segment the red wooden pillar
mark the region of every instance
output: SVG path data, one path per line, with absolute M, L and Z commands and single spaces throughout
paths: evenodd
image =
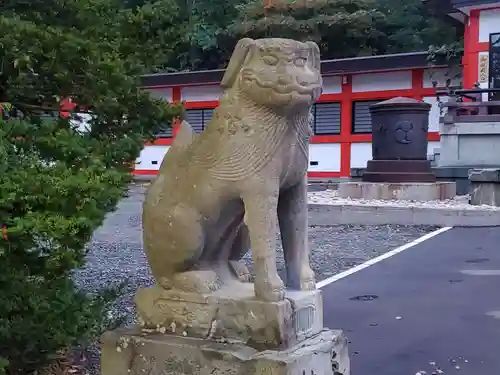
M 181 119 L 177 118 L 175 118 L 173 122 L 173 138 L 175 138 L 179 130 L 180 125 L 181 121 Z
M 172 90 L 172 100 L 174 104 L 180 103 L 181 101 L 181 87 L 173 87 Z M 179 130 L 180 125 L 182 120 L 179 118 L 175 118 L 173 121 L 172 127 L 173 131 L 173 138 L 175 138 Z
M 341 111 L 341 129 L 340 133 L 341 137 L 340 150 L 340 172 L 342 177 L 350 177 L 351 159 L 351 139 L 353 115 L 352 110 L 353 106 L 352 91 L 352 75 L 346 75 L 342 77 L 342 88 Z

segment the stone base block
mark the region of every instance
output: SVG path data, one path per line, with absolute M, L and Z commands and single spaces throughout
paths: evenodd
M 481 122 L 477 119 L 473 122 L 468 122 L 456 121 L 452 124 L 441 124 L 440 129 L 440 149 L 439 166 L 489 165 L 498 165 L 500 158 L 500 149 L 498 146 L 500 143 L 500 123 L 496 121 L 487 121 Z
M 223 343 L 212 340 L 167 335 L 159 333 L 143 334 L 140 329 L 119 329 L 105 334 L 101 337 L 101 375 L 255 375 L 350 375 L 350 365 L 347 348 L 347 341 L 342 331 L 324 330 L 310 338 L 286 350 L 280 351 L 260 351 L 240 343 Z
M 137 292 L 136 303 L 138 314 L 144 327 L 169 334 L 183 334 L 189 337 L 219 339 L 223 338 L 238 341 L 259 350 L 287 348 L 323 330 L 323 312 L 321 292 L 317 290 L 304 292 L 300 291 L 287 291 L 285 300 L 278 302 L 266 302 L 255 299 L 253 285 L 249 283 L 233 282 L 212 293 L 203 294 L 164 289 L 158 286 L 141 289 Z
M 404 200 L 421 201 L 444 200 L 455 198 L 456 193 L 456 182 L 413 183 L 383 183 L 361 182 L 347 182 L 345 183 L 340 183 L 338 188 L 339 196 L 345 198 L 375 200 Z
M 471 183 L 470 199 L 470 203 L 474 205 L 483 205 L 500 206 L 500 168 L 489 168 L 487 169 L 474 169 L 469 172 L 469 179 Z

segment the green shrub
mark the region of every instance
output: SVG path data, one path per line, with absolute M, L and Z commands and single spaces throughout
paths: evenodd
M 107 303 L 114 297 L 111 293 L 106 296 L 88 296 L 76 290 L 72 281 L 64 277 L 51 280 L 47 280 L 42 277 L 30 277 L 16 269 L 8 269 L 2 263 L 0 281 L 0 297 L 2 301 L 0 308 L 0 356 L 0 373 L 15 374 L 28 374 L 49 364 L 52 360 L 57 358 L 57 354 L 60 349 L 70 347 L 78 343 L 91 341 L 104 329 L 113 327 L 115 322 L 109 321 L 105 312 Z
M 105 328 L 117 323 L 107 318 L 106 309 L 119 290 L 113 287 L 99 295 L 87 295 L 77 289 L 71 278 L 73 271 L 84 264 L 86 252 L 85 247 L 95 230 L 123 196 L 131 179 L 131 168 L 145 141 L 180 113 L 180 108 L 152 98 L 140 89 L 138 74 L 150 69 L 155 63 L 154 50 L 163 43 L 162 59 L 169 49 L 164 40 L 178 40 L 174 16 L 176 11 L 173 0 L 166 0 L 131 10 L 119 9 L 115 0 L 49 0 L 38 2 L 7 0 L 0 5 L 0 194 L 0 307 L 0 374 L 28 374 L 37 372 L 56 358 L 60 352 L 83 340 L 92 339 Z M 93 116 L 88 131 L 79 130 L 73 113 L 87 111 Z M 61 98 L 71 98 L 77 105 L 68 119 L 59 116 Z

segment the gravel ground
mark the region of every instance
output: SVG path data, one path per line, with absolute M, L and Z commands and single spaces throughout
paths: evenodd
M 110 214 L 102 227 L 96 231 L 89 247 L 86 267 L 75 273 L 75 279 L 79 287 L 90 292 L 98 291 L 104 286 L 114 282 L 128 281 L 126 293 L 113 308 L 111 314 L 126 313 L 129 324 L 135 321 L 133 296 L 138 287 L 150 286 L 153 282 L 142 248 L 141 231 L 141 204 L 145 185 L 133 185 L 127 198 L 120 203 L 116 212 Z M 411 241 L 438 228 L 427 226 L 412 227 L 387 225 L 379 226 L 364 226 L 345 225 L 326 227 L 311 227 L 309 233 L 312 265 L 319 281 Z M 98 351 L 93 347 L 88 355 L 92 364 L 89 372 L 97 374 Z M 278 268 L 283 275 L 283 259 L 281 245 L 278 250 Z M 250 255 L 243 259 L 251 266 Z

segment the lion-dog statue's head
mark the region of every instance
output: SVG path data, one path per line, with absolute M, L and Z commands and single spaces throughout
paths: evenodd
M 301 42 L 289 39 L 274 38 L 258 39 L 243 38 L 237 44 L 221 82 L 222 88 L 236 90 L 242 95 L 258 104 L 270 107 L 282 107 L 309 106 L 316 101 L 321 94 L 322 86 L 322 79 L 320 71 L 320 50 L 315 42 Z

